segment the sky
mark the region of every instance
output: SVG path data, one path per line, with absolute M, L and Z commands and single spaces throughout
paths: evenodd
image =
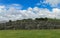
M 13 21 L 18 20 L 32 18 L 33 19 L 43 17 L 51 18 L 55 18 L 60 19 L 60 0 L 0 0 L 0 21 L 4 21 L 7 20 L 5 21 L 12 20 Z

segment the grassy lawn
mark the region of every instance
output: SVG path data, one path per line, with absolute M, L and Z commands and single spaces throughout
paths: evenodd
M 0 30 L 0 38 L 60 38 L 60 30 Z

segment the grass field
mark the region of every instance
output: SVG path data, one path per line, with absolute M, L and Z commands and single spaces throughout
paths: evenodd
M 0 30 L 0 38 L 60 38 L 60 30 Z

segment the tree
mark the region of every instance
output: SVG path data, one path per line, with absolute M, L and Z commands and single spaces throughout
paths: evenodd
M 12 20 L 9 20 L 9 22 L 12 22 Z
M 45 17 L 45 21 L 49 20 L 47 19 L 49 18 Z

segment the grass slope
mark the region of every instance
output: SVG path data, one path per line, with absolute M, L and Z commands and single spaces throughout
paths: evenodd
M 0 33 L 0 38 L 60 38 L 60 30 L 1 30 Z

